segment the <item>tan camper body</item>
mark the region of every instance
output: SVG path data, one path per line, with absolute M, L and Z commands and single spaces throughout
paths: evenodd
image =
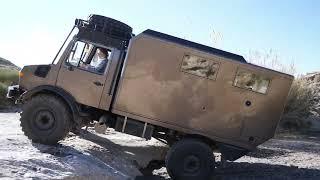
M 294 77 L 250 64 L 244 62 L 241 57 L 225 52 L 207 52 L 189 44 L 190 42 L 150 30 L 133 38 L 130 44 L 112 112 L 153 124 L 167 127 L 190 134 L 198 134 L 206 136 L 218 141 L 251 149 L 273 137 L 276 127 L 281 116 L 288 92 Z M 263 93 L 236 86 L 237 73 L 246 72 L 268 79 L 269 83 Z M 209 61 L 205 66 L 214 66 L 214 75 L 206 76 L 183 69 L 186 57 L 194 61 Z

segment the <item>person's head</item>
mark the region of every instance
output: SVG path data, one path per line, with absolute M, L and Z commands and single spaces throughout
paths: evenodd
M 97 54 L 100 59 L 107 59 L 108 57 L 108 51 L 106 49 L 102 48 L 98 48 L 97 50 Z

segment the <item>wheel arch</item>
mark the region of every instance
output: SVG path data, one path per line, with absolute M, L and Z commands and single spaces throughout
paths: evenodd
M 75 99 L 72 95 L 61 88 L 55 86 L 47 85 L 40 85 L 42 86 L 38 86 L 28 91 L 27 91 L 21 95 L 21 100 L 22 102 L 26 101 L 35 96 L 41 94 L 51 94 L 56 96 L 65 102 L 68 107 L 69 107 L 73 117 L 73 120 L 77 123 L 79 115 L 79 111 L 77 103 Z
M 188 134 L 183 137 L 186 138 L 187 138 L 199 140 L 205 143 L 210 146 L 210 147 L 214 149 L 216 146 L 216 142 L 213 140 L 205 136 L 198 134 Z
M 226 160 L 234 161 L 247 154 L 249 151 L 250 150 L 239 147 L 223 143 L 215 141 L 205 136 L 197 134 L 189 134 L 184 137 L 186 138 L 190 138 L 199 140 L 205 143 L 211 147 L 213 149 L 211 150 L 216 150 L 221 153 Z

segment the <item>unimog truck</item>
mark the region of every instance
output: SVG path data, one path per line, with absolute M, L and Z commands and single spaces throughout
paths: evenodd
M 69 132 L 79 130 L 89 122 L 96 121 L 120 132 L 140 137 L 148 140 L 153 137 L 168 144 L 170 148 L 165 158 L 165 162 L 169 175 L 174 179 L 207 179 L 214 170 L 216 164 L 213 151 L 221 152 L 223 161 L 233 161 L 241 157 L 259 145 L 272 138 L 282 114 L 288 93 L 293 80 L 293 76 L 248 63 L 242 56 L 203 45 L 152 30 L 147 30 L 135 36 L 130 26 L 116 20 L 98 15 L 90 15 L 87 20 L 76 19 L 75 24 L 56 56 L 52 64 L 24 66 L 19 75 L 19 85 L 9 87 L 8 98 L 15 98 L 17 103 L 22 103 L 21 126 L 26 136 L 34 142 L 46 144 L 54 144 L 66 137 Z

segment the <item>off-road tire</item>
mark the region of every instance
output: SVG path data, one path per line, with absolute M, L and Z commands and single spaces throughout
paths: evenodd
M 166 160 L 165 160 L 167 171 L 171 178 L 177 180 L 197 180 L 208 179 L 214 170 L 215 161 L 212 149 L 208 145 L 201 141 L 196 139 L 182 139 L 174 144 L 167 153 Z M 195 166 L 189 166 L 190 163 L 195 163 Z
M 25 135 L 34 142 L 51 145 L 55 144 L 59 141 L 65 138 L 69 131 L 71 127 L 71 123 L 72 117 L 69 108 L 62 100 L 55 96 L 42 94 L 33 97 L 23 105 L 20 121 L 22 129 Z

